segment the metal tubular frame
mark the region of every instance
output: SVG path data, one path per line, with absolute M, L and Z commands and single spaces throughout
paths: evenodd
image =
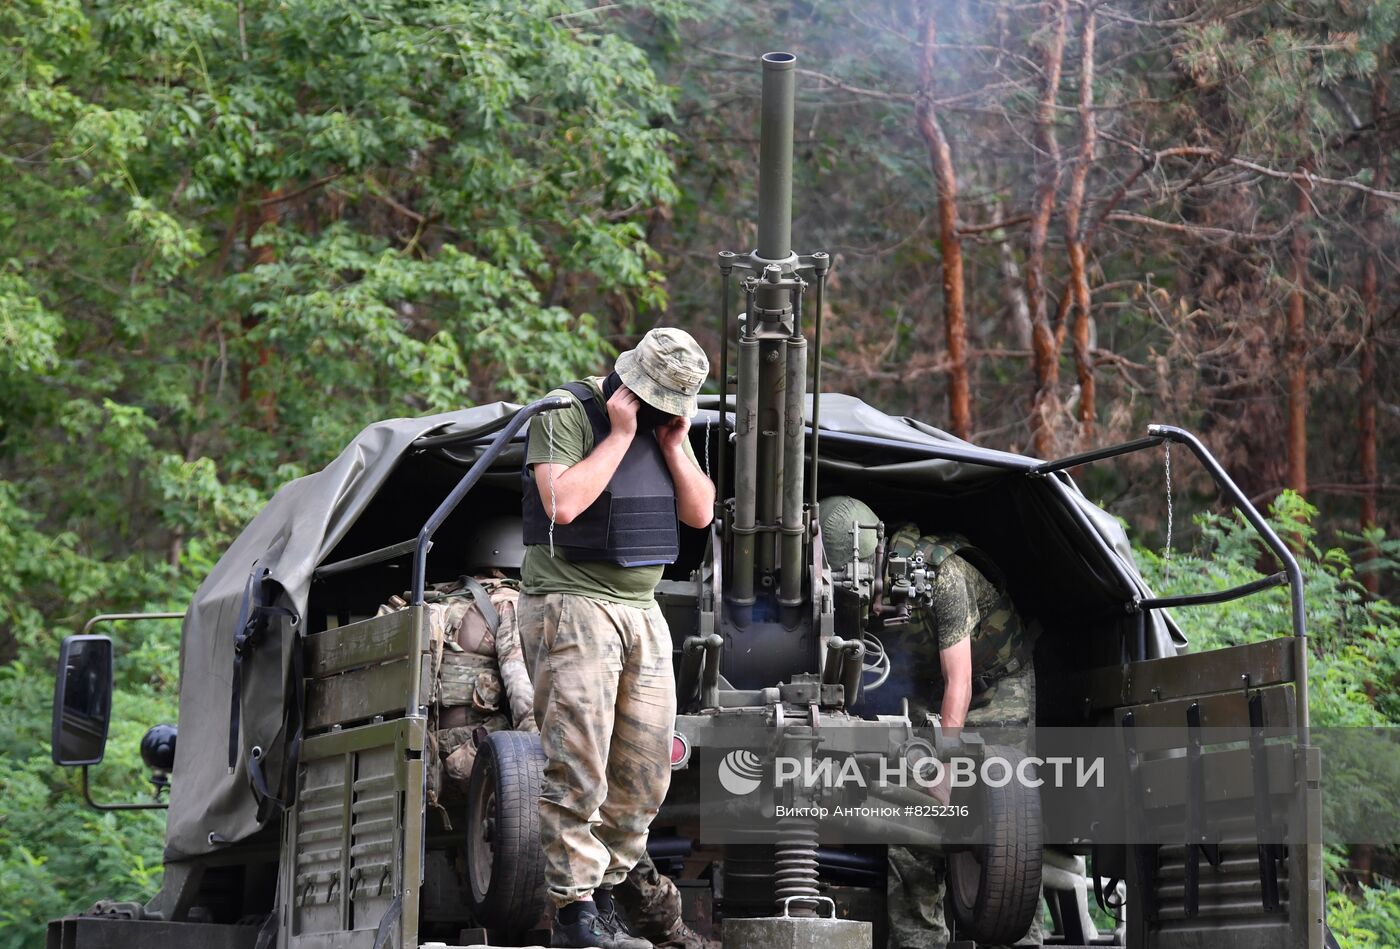
M 1234 600 L 1262 590 L 1286 584 L 1287 576 L 1285 572 L 1281 571 L 1274 574 L 1232 587 L 1225 590 L 1205 593 L 1140 599 L 1134 606 L 1137 611 L 1146 611 L 1165 608 L 1215 604 Z
M 1153 447 L 1161 443 L 1163 438 L 1149 435 L 1132 441 L 1080 453 L 1050 462 L 1046 462 L 1036 466 L 1032 471 L 1036 474 L 1046 474 L 1068 469 L 1092 462 Z
M 89 765 L 82 765 L 81 770 L 81 787 L 84 800 L 87 806 L 101 812 L 113 812 L 169 809 L 169 802 L 103 804 L 95 801 L 91 794 L 89 775 Z
M 729 389 L 728 368 L 730 306 L 730 285 L 733 269 L 732 261 L 736 254 L 729 251 L 723 251 L 718 254 L 721 274 L 719 377 L 719 432 L 717 448 L 717 468 L 711 473 L 716 483 L 716 512 L 722 515 L 725 497 L 725 476 L 728 448 L 727 423 L 728 395 Z
M 822 332 L 824 289 L 830 259 L 824 251 L 812 254 L 812 262 L 815 278 L 813 362 L 811 397 L 811 440 L 808 482 L 811 516 L 816 519 L 818 512 L 818 474 L 821 377 Z
M 315 578 L 320 579 L 407 555 L 416 552 L 417 538 L 404 541 L 319 567 L 314 572 Z
M 488 433 L 491 439 L 486 453 L 472 465 L 463 481 L 470 477 L 484 458 L 488 466 L 514 437 L 525 420 L 542 411 L 565 407 L 569 404 L 562 396 L 532 403 L 520 409 L 513 415 L 504 417 L 502 422 L 491 427 L 493 432 L 446 436 L 433 436 L 413 442 L 415 448 L 439 446 L 449 441 L 460 442 L 469 437 L 474 444 L 480 444 Z M 421 536 L 389 545 L 352 557 L 322 565 L 314 571 L 314 578 L 321 579 L 411 554 L 415 554 L 415 568 L 421 540 Z M 453 491 L 465 494 L 482 475 L 478 474 L 465 489 L 460 484 Z M 453 509 L 461 499 L 459 495 L 452 505 Z M 556 401 L 559 405 L 542 404 Z M 434 532 L 440 524 L 433 527 Z
M 1187 446 L 1211 475 L 1218 486 L 1262 538 L 1283 566 L 1289 584 L 1293 632 L 1296 642 L 1296 686 L 1299 744 L 1305 747 L 1310 744 L 1310 715 L 1307 678 L 1308 660 L 1303 578 L 1300 566 L 1290 550 L 1199 439 L 1190 432 L 1175 426 L 1155 424 L 1148 427 L 1149 434 Z
M 436 531 L 486 472 L 492 464 L 527 421 L 544 411 L 567 408 L 571 401 L 562 395 L 538 400 L 519 409 L 504 428 L 495 436 L 486 449 L 429 518 L 420 531 L 415 542 L 412 581 L 412 605 L 420 605 L 424 602 L 426 561 L 432 538 Z
M 415 439 L 411 446 L 415 450 L 420 450 L 463 443 L 478 443 L 492 436 L 510 423 L 511 415 L 503 415 L 490 422 L 469 431 L 450 432 L 442 434 L 428 434 Z
M 1177 426 L 1151 423 L 1146 437 L 1040 464 L 1031 469 L 1030 474 L 1043 475 L 1083 464 L 1139 451 L 1169 441 L 1186 446 L 1203 466 L 1221 492 L 1253 528 L 1283 567 L 1282 572 L 1223 591 L 1166 598 L 1138 598 L 1132 606 L 1140 612 L 1176 605 L 1187 606 L 1226 601 L 1286 582 L 1290 590 L 1291 622 L 1295 646 L 1296 686 L 1299 746 L 1310 746 L 1310 715 L 1307 678 L 1308 662 L 1306 620 L 1302 571 L 1292 552 L 1201 441 L 1193 434 Z
M 185 612 L 175 612 L 118 613 L 98 614 L 87 621 L 80 634 L 87 635 L 98 623 L 124 621 L 184 619 Z
M 1020 455 L 952 443 L 935 444 L 832 431 L 824 433 L 823 440 L 836 445 L 846 445 L 864 448 L 881 448 L 905 451 L 919 458 L 933 458 L 960 462 L 1025 474 L 1033 474 L 1038 465 L 1036 461 Z
M 129 803 L 105 804 L 95 801 L 91 793 L 89 773 L 90 765 L 81 765 L 81 788 L 85 803 L 92 809 L 103 812 L 131 811 L 168 809 L 169 802 Z M 81 635 L 89 635 L 91 630 L 100 623 L 126 621 L 184 619 L 185 612 L 149 612 L 145 613 L 115 613 L 99 614 L 89 619 L 83 627 Z

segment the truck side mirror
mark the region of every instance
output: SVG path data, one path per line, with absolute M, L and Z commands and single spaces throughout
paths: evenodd
M 109 728 L 113 687 L 113 655 L 111 639 L 100 635 L 75 635 L 64 638 L 61 646 L 55 683 L 52 730 L 52 758 L 57 765 L 67 766 L 93 765 L 102 761 Z

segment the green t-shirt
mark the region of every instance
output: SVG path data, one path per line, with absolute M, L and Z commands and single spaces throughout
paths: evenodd
M 936 639 L 940 652 L 975 634 L 984 617 L 990 615 L 1001 599 L 998 589 L 962 556 L 952 555 L 938 571 L 934 583 L 932 609 L 921 616 L 927 635 Z
M 522 569 L 522 590 L 530 594 L 571 593 L 643 608 L 655 605 L 654 592 L 664 570 L 663 565 L 628 567 L 605 561 L 574 562 L 556 548 L 553 558 L 547 545 L 531 545 L 526 548 Z M 527 464 L 553 463 L 569 467 L 581 461 L 594 447 L 592 430 L 582 405 L 575 400 L 570 408 L 542 414 L 530 422 Z M 602 406 L 602 377 L 590 377 L 582 381 L 590 387 Z M 696 458 L 688 440 L 683 444 L 686 455 L 695 464 Z M 574 397 L 564 389 L 550 391 L 549 396 Z M 650 432 L 639 431 L 635 437 L 652 437 Z
M 926 697 L 936 701 L 943 693 L 941 652 L 966 639 L 972 639 L 973 676 L 983 675 L 991 671 L 988 664 L 996 662 L 1000 654 L 986 655 L 990 642 L 986 637 L 999 635 L 1001 631 L 1011 628 L 1014 649 L 1021 643 L 1020 625 L 1014 613 L 1007 610 L 1007 601 L 996 585 L 962 556 L 952 555 L 939 567 L 934 583 L 932 603 L 915 610 L 903 635 L 905 647 L 911 657 L 916 682 L 928 683 Z

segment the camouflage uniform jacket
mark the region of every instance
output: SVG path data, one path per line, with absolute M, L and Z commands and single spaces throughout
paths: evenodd
M 905 635 L 915 639 L 909 645 L 920 671 L 928 673 L 923 680 L 936 683 L 933 701 L 942 697 L 941 663 L 937 653 L 971 636 L 974 703 L 998 680 L 1018 672 L 1030 662 L 1033 636 L 1022 622 L 1006 589 L 1000 572 L 990 558 L 960 535 L 920 535 L 917 525 L 907 524 L 892 535 L 887 548 L 891 556 L 911 557 L 918 552 L 931 576 L 932 597 L 915 612 L 914 620 Z
M 430 743 L 437 752 L 429 757 L 428 794 L 430 802 L 464 796 L 476 751 L 472 736 L 478 727 L 490 732 L 514 727 L 524 731 L 537 731 L 533 708 L 533 688 L 519 639 L 515 607 L 520 593 L 516 581 L 493 577 L 465 578 L 431 586 L 425 596 L 431 660 Z M 378 616 L 407 607 L 407 600 L 397 595 L 379 609 Z

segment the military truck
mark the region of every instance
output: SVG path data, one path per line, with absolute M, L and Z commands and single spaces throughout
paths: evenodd
M 742 745 L 759 773 L 778 757 L 837 756 L 870 768 L 926 751 L 935 759 L 988 753 L 979 735 L 946 736 L 910 711 L 919 691 L 898 656 L 899 619 L 926 591 L 926 566 L 911 558 L 832 558 L 854 538 L 822 536 L 820 493 L 862 497 L 878 515 L 877 536 L 906 521 L 964 535 L 996 565 L 1020 613 L 1038 624 L 1036 732 L 1062 727 L 1101 737 L 1125 793 L 1078 806 L 1057 788 L 978 788 L 963 828 L 906 840 L 948 855 L 950 925 L 963 946 L 1001 944 L 1048 907 L 1047 945 L 1321 949 L 1326 941 L 1320 839 L 1320 754 L 1310 741 L 1302 578 L 1295 559 L 1197 437 L 1165 424 L 1128 443 L 1051 461 L 976 447 L 919 421 L 889 416 L 849 396 L 821 392 L 820 349 L 827 255 L 794 253 L 790 239 L 795 56 L 763 55 L 758 241 L 753 251 L 719 253 L 719 384 L 692 425 L 693 448 L 719 489 L 715 523 L 688 533 L 657 594 L 672 629 L 678 696 L 671 791 L 651 831 L 651 855 L 681 886 L 688 921 L 734 947 L 881 945 L 887 886 L 883 843 L 826 842 L 813 818 L 773 820 L 768 834 L 726 835 L 755 816 L 713 796 L 713 768 Z M 542 765 L 537 737 L 513 730 L 481 733 L 466 802 L 427 807 L 435 652 L 428 628 L 429 586 L 465 572 L 461 549 L 485 519 L 520 506 L 523 427 L 568 402 L 551 398 L 371 424 L 324 470 L 284 486 L 223 555 L 182 616 L 179 737 L 159 731 L 142 751 L 169 795 L 163 888 L 148 904 L 110 903 L 50 924 L 49 947 L 407 947 L 547 942 L 536 805 Z M 1173 444 L 1196 460 L 1278 560 L 1279 572 L 1232 590 L 1154 597 L 1136 571 L 1122 526 L 1078 492 L 1070 469 Z M 55 690 L 54 761 L 86 770 L 101 762 L 111 704 L 113 642 L 88 630 L 63 642 Z M 1291 590 L 1291 629 L 1255 644 L 1195 654 L 1167 613 L 1282 586 Z M 783 791 L 787 806 L 822 802 L 820 788 L 796 784 Z M 1088 909 L 1093 891 L 1119 922 L 1100 931 Z M 375 616 L 386 597 L 407 589 L 407 608 Z

